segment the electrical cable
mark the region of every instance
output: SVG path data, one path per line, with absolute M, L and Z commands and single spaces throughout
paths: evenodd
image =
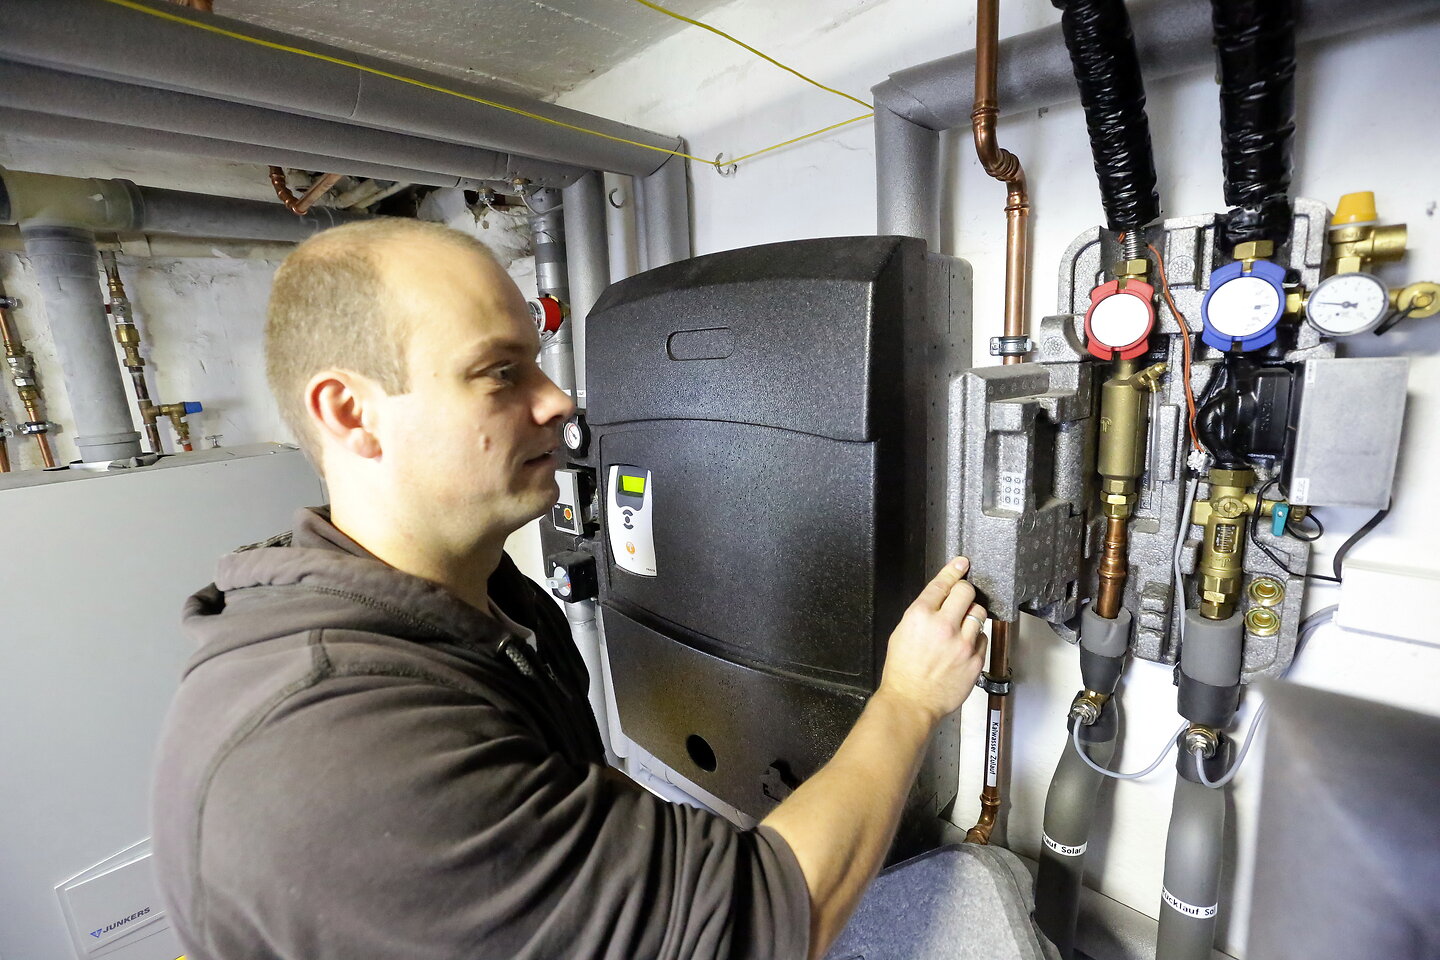
M 264 39 L 147 5 L 137 0 L 103 0 L 119 7 L 235 40 L 294 55 L 321 61 L 467 101 L 562 128 L 643 149 L 688 160 L 718 169 L 722 166 L 728 166 L 872 117 L 873 111 L 810 132 L 724 162 L 703 158 L 680 150 L 644 143 L 560 120 L 517 107 L 338 57 Z M 830 91 L 849 99 L 855 99 L 839 91 Z M 856 100 L 869 109 L 871 104 Z
M 1077 720 L 1072 729 L 1071 740 L 1077 753 L 1090 768 L 1109 778 L 1123 780 L 1136 780 L 1144 778 L 1154 772 L 1166 758 L 1175 746 L 1179 737 L 1189 726 L 1188 722 L 1181 725 L 1167 742 L 1162 753 L 1145 769 L 1134 773 L 1121 773 L 1109 770 L 1096 764 L 1085 752 L 1080 740 L 1080 730 L 1082 725 Z
M 1333 583 L 1341 583 L 1338 574 L 1334 577 L 1306 572 L 1298 572 L 1291 569 L 1286 561 L 1279 556 L 1266 544 L 1259 539 L 1259 523 L 1261 516 L 1260 506 L 1264 501 L 1266 493 L 1279 483 L 1279 476 L 1272 478 L 1263 485 L 1258 493 L 1256 509 L 1251 513 L 1248 529 L 1250 541 L 1268 557 L 1288 576 Z M 1357 540 L 1367 531 L 1362 531 L 1352 539 Z M 1344 555 L 1337 554 L 1337 559 Z
M 1212 782 L 1205 773 L 1203 753 L 1199 750 L 1191 751 L 1196 761 L 1196 768 L 1199 779 L 1203 785 L 1212 789 L 1220 789 L 1227 785 L 1238 772 L 1246 757 L 1264 718 L 1269 703 L 1262 702 L 1251 723 L 1244 741 L 1233 762 L 1225 774 Z
M 1293 521 L 1287 519 L 1285 523 L 1285 531 L 1294 538 L 1302 541 L 1312 543 L 1317 541 L 1326 534 L 1323 522 L 1311 511 L 1305 518 L 1312 522 L 1316 528 L 1313 533 L 1305 531 Z
M 1178 618 L 1177 637 L 1183 649 L 1184 639 L 1185 611 L 1186 607 L 1185 580 L 1181 571 L 1180 562 L 1183 545 L 1190 526 L 1194 502 L 1198 491 L 1199 476 L 1192 476 L 1188 482 L 1181 515 L 1181 529 L 1176 541 L 1173 553 L 1173 564 L 1176 595 L 1171 603 L 1178 603 L 1181 612 Z
M 1172 295 L 1163 259 L 1158 249 L 1153 245 L 1148 246 L 1155 258 L 1163 297 L 1182 330 L 1182 370 L 1184 391 L 1188 412 L 1188 431 L 1194 450 L 1203 450 L 1196 432 L 1197 407 L 1192 387 L 1192 337 L 1187 320 L 1176 304 Z
M 1342 575 L 1342 567 L 1344 559 L 1355 545 L 1378 526 L 1390 513 L 1389 507 L 1380 510 L 1348 538 L 1335 553 L 1332 564 L 1332 570 L 1335 582 L 1340 582 Z
M 648 0 L 634 0 L 642 5 L 672 18 L 703 29 L 723 38 L 781 69 L 818 88 L 871 109 L 871 105 L 865 101 L 837 89 L 825 85 L 773 58 L 752 46 L 717 28 L 698 20 L 683 15 Z

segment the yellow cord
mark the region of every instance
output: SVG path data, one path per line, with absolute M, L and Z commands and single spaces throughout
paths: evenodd
M 709 160 L 678 150 L 643 143 L 552 118 L 519 108 L 355 62 L 252 36 L 156 8 L 134 0 L 104 0 L 113 5 L 236 40 L 267 48 L 334 64 L 496 109 L 578 132 L 668 155 L 676 156 L 719 169 L 825 133 L 835 129 L 873 116 L 873 112 L 843 121 L 728 161 Z M 870 108 L 870 104 L 820 84 L 731 37 L 702 23 L 681 16 L 644 0 L 636 0 L 659 11 L 705 28 L 737 43 L 772 63 L 821 88 Z
M 649 0 L 635 0 L 640 4 L 675 19 L 701 28 L 719 36 L 739 46 L 779 68 L 818 88 L 854 102 L 869 110 L 872 104 L 839 90 L 825 85 L 773 58 L 729 34 L 710 25 L 675 12 Z M 772 147 L 746 155 L 752 157 L 768 151 Z M 787 141 L 787 144 L 777 144 L 776 147 L 782 146 L 795 141 Z M 739 163 L 737 159 L 730 163 Z

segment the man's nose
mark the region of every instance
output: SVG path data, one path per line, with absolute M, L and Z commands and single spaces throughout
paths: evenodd
M 576 406 L 569 394 L 558 386 L 547 375 L 542 395 L 536 409 L 536 420 L 541 423 L 549 423 L 557 419 L 566 419 L 575 412 Z

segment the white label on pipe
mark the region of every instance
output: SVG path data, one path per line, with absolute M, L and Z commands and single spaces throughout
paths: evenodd
M 1082 856 L 1088 848 L 1088 841 L 1079 845 L 1073 846 L 1060 843 L 1051 838 L 1048 834 L 1042 834 L 1044 845 L 1048 848 L 1061 856 L 1072 857 Z
M 1216 917 L 1218 912 L 1218 904 L 1207 906 L 1197 906 L 1178 899 L 1166 888 L 1162 887 L 1162 896 L 1164 903 L 1182 915 L 1197 919 L 1212 919 Z
M 998 771 L 1000 748 L 1001 726 L 1001 713 L 997 710 L 991 710 L 990 715 L 987 742 L 986 785 L 994 788 L 998 783 Z

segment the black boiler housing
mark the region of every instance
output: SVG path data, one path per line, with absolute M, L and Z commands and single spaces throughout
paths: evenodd
M 606 291 L 587 319 L 587 384 L 603 509 L 612 464 L 650 470 L 656 577 L 637 576 L 617 566 L 606 534 L 600 535 L 602 618 L 622 727 L 628 737 L 701 787 L 757 819 L 832 755 L 880 680 L 888 635 L 935 565 L 943 561 L 948 383 L 968 361 L 968 267 L 959 260 L 927 255 L 921 240 L 863 237 L 797 241 L 729 251 L 668 265 L 617 283 Z M 934 812 L 955 794 L 954 756 L 918 798 Z

